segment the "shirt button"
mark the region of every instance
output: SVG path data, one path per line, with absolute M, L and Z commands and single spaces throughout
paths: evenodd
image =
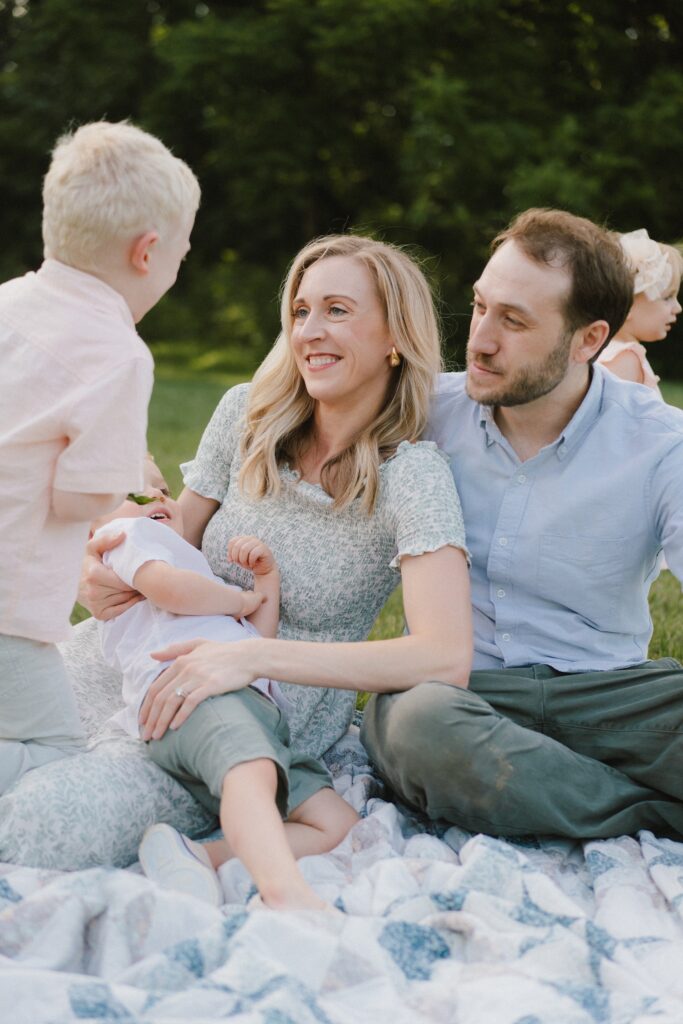
M 526 482 L 527 478 L 525 474 L 519 474 L 517 478 L 517 480 L 519 484 L 523 484 Z
M 505 547 L 503 546 L 507 546 L 509 540 L 505 537 L 500 537 L 499 540 L 499 545 Z
M 506 642 L 507 642 L 511 640 L 511 636 L 509 633 L 506 633 L 502 634 L 502 640 Z
M 496 593 L 498 598 L 503 598 L 506 596 L 506 592 L 503 588 L 499 588 Z

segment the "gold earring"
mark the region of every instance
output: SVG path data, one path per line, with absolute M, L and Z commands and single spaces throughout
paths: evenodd
M 392 347 L 389 357 L 389 362 L 391 367 L 396 367 L 400 364 L 401 360 L 401 356 L 397 351 L 395 346 Z

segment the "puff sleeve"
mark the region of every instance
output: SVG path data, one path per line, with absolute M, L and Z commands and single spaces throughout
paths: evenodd
M 463 550 L 469 562 L 461 505 L 446 457 L 433 442 L 420 442 L 413 444 L 404 441 L 399 447 L 394 458 L 385 464 L 386 479 L 387 513 L 391 518 L 396 541 L 396 553 L 390 564 L 392 568 L 399 569 L 402 556 L 409 555 L 414 556 L 437 550 L 445 546 L 454 546 Z

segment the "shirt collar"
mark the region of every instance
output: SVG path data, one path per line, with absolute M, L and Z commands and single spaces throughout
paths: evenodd
M 554 450 L 559 459 L 564 459 L 571 453 L 597 419 L 602 406 L 604 387 L 604 369 L 595 365 L 590 368 L 591 379 L 585 397 L 560 436 L 548 447 Z M 478 405 L 479 425 L 484 431 L 485 444 L 488 448 L 495 443 L 503 444 L 507 448 L 507 442 L 496 424 L 493 413 L 494 407 Z
M 604 370 L 600 367 L 592 366 L 589 368 L 590 378 L 589 386 L 583 400 L 558 440 L 558 457 L 565 457 L 577 447 L 596 421 L 602 408 L 604 387 Z
M 51 258 L 46 258 L 36 274 L 38 280 L 63 292 L 78 300 L 99 308 L 110 314 L 117 313 L 126 325 L 135 330 L 135 323 L 130 308 L 121 294 L 103 281 L 93 275 Z
M 479 424 L 483 431 L 484 440 L 487 448 L 497 442 L 501 442 L 502 436 L 495 422 L 493 415 L 493 407 L 479 404 L 477 407 L 479 414 Z

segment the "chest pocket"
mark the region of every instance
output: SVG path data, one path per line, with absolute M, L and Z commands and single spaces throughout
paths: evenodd
M 623 618 L 620 613 L 620 593 L 640 558 L 631 538 L 583 536 L 570 536 L 555 534 L 546 534 L 539 537 L 538 550 L 537 592 L 541 597 L 563 606 L 605 630 L 621 630 Z

